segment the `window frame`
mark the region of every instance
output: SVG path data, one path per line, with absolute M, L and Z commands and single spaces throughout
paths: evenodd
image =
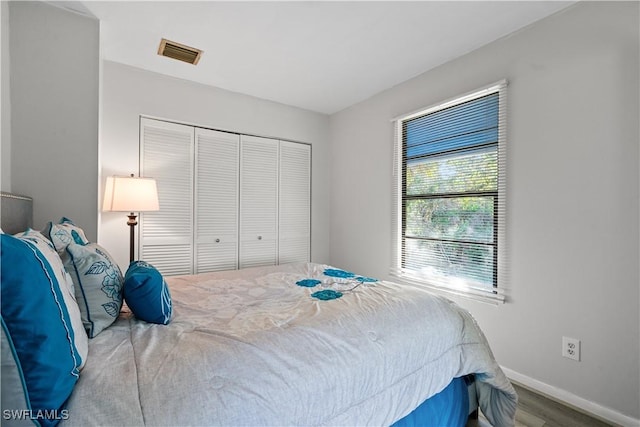
M 473 91 L 392 119 L 394 126 L 394 163 L 392 257 L 390 274 L 402 282 L 429 288 L 440 293 L 456 295 L 494 304 L 504 303 L 507 286 L 506 213 L 506 96 L 507 80 L 502 80 Z M 448 279 L 439 281 L 421 276 L 414 270 L 404 268 L 403 255 L 405 242 L 406 212 L 403 208 L 403 197 L 406 201 L 406 181 L 407 165 L 405 141 L 403 134 L 403 125 L 413 119 L 484 97 L 493 94 L 498 94 L 498 132 L 497 153 L 498 181 L 496 190 L 489 192 L 494 197 L 493 230 L 495 246 L 493 257 L 494 282 L 492 287 L 477 287 L 457 284 Z M 428 197 L 443 197 L 441 194 Z M 444 198 L 451 195 L 445 193 Z

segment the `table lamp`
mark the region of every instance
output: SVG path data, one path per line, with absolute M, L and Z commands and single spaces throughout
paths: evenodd
M 132 174 L 129 176 L 112 176 L 107 178 L 105 189 L 103 207 L 103 211 L 126 212 L 130 212 L 127 223 L 130 227 L 130 262 L 134 260 L 134 229 L 137 224 L 137 217 L 136 212 L 155 211 L 159 210 L 159 206 L 156 182 L 153 178 L 136 177 Z

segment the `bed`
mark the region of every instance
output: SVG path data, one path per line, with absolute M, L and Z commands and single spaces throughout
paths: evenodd
M 126 290 L 132 275 L 128 270 L 124 276 L 125 300 L 112 322 L 88 340 L 86 354 L 75 359 L 77 374 L 60 406 L 39 414 L 28 399 L 4 399 L 20 394 L 5 387 L 5 361 L 3 356 L 3 425 L 17 424 L 30 417 L 42 425 L 82 426 L 101 425 L 141 426 L 374 425 L 408 425 L 447 426 L 466 425 L 467 416 L 478 407 L 493 426 L 513 426 L 517 395 L 494 358 L 485 337 L 471 315 L 451 301 L 418 288 L 358 275 L 326 264 L 298 263 L 187 276 L 161 277 L 156 300 L 137 301 L 128 298 Z M 3 347 L 10 328 L 4 326 L 12 307 L 5 292 L 11 276 L 20 281 L 21 274 L 4 266 L 13 245 L 34 246 L 33 231 L 20 239 L 3 235 Z M 141 311 L 158 304 L 170 310 L 154 321 Z M 94 248 L 99 245 L 82 241 L 83 235 L 76 232 L 77 245 Z M 60 220 L 60 228 L 79 230 L 75 225 Z M 19 416 L 6 410 L 28 409 Z M 71 348 L 81 354 L 82 342 Z M 77 330 L 71 339 L 84 339 Z M 152 266 L 141 266 L 159 274 Z M 67 339 L 73 328 L 67 326 Z M 107 257 L 105 248 L 97 250 Z

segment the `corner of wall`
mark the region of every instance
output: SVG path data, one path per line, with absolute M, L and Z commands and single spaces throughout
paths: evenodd
M 11 192 L 11 113 L 10 90 L 10 66 L 9 43 L 9 11 L 8 2 L 2 1 L 0 4 L 0 19 L 1 23 L 0 28 L 1 63 L 0 74 L 0 97 L 1 101 L 0 112 L 1 128 L 0 145 L 0 162 L 1 166 L 0 183 L 0 187 L 2 191 Z

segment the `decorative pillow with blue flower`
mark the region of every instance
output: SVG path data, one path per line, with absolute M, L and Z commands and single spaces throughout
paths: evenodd
M 82 229 L 74 224 L 73 221 L 63 216 L 58 223 L 49 222 L 45 227 L 42 232 L 52 243 L 55 249 L 64 261 L 67 256 L 66 249 L 69 244 L 73 243 L 81 245 L 85 245 L 89 243 Z
M 147 322 L 166 325 L 170 322 L 172 311 L 172 305 L 171 298 L 167 284 L 160 272 L 155 267 L 148 263 L 143 261 L 135 261 L 130 264 L 125 275 L 124 284 L 124 298 L 127 304 L 136 318 Z
M 113 323 L 117 318 L 123 303 L 123 276 L 118 266 L 104 248 L 95 243 L 78 244 L 70 241 L 66 248 L 67 255 L 64 260 L 65 267 L 72 277 L 75 287 L 76 297 L 81 314 L 83 323 L 89 338 L 94 338 L 104 329 Z

